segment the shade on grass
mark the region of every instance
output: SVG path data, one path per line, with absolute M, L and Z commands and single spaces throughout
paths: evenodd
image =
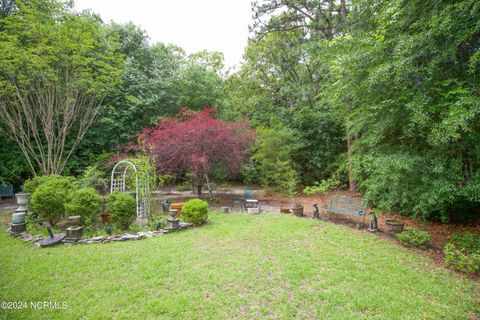
M 476 318 L 480 313 L 478 296 L 479 284 L 435 266 L 429 259 L 370 235 L 342 226 L 284 215 L 265 214 L 252 215 L 212 213 L 208 226 L 146 240 L 93 245 L 64 246 L 42 249 L 0 233 L 0 301 L 46 301 L 67 302 L 66 310 L 0 310 L 0 318 L 17 319 L 35 319 L 45 317 L 51 319 L 258 319 L 368 319 L 453 319 Z

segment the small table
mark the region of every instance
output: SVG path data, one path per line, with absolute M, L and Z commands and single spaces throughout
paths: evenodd
M 245 208 L 248 213 L 259 213 L 259 201 L 257 200 L 250 199 L 246 199 L 245 202 Z

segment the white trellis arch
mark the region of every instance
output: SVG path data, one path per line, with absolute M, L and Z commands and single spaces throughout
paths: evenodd
M 111 175 L 111 185 L 110 192 L 118 191 L 122 192 L 126 192 L 126 179 L 127 173 L 130 168 L 133 172 L 135 181 L 135 188 L 136 208 L 137 218 L 147 218 L 150 214 L 150 197 L 149 178 L 148 171 L 144 170 L 140 171 L 136 165 L 129 161 L 125 160 L 121 160 L 113 167 Z

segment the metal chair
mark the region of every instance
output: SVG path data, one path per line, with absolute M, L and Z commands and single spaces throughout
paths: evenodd
M 253 191 L 250 189 L 244 189 L 244 207 L 247 212 L 251 209 L 253 209 L 249 211 L 257 211 L 254 213 L 259 213 L 260 209 L 259 201 L 255 199 L 253 199 Z

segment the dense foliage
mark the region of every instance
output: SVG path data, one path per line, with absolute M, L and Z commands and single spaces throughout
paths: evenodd
M 457 232 L 452 235 L 449 242 L 445 246 L 444 250 L 445 264 L 456 270 L 468 273 L 475 273 L 480 271 L 480 236 L 469 232 Z
M 126 193 L 120 192 L 111 192 L 107 198 L 107 210 L 110 214 L 111 222 L 120 228 L 127 229 L 134 220 L 136 216 L 136 203 L 135 198 L 131 195 Z
M 430 235 L 426 232 L 418 229 L 416 228 L 410 228 L 408 229 L 395 235 L 398 240 L 399 240 L 401 244 L 408 246 L 420 246 L 425 244 L 428 243 L 431 239 Z
M 453 222 L 477 218 L 480 213 L 480 43 L 480 7 L 477 0 L 389 0 L 326 0 L 252 1 L 253 19 L 250 40 L 244 54 L 244 63 L 235 72 L 225 73 L 222 53 L 204 51 L 191 54 L 176 46 L 150 42 L 145 31 L 132 24 L 106 24 L 90 12 L 74 12 L 70 3 L 57 0 L 7 1 L 0 11 L 0 90 L 5 97 L 12 94 L 11 76 L 28 84 L 44 74 L 53 79 L 60 78 L 57 71 L 72 67 L 76 83 L 93 95 L 104 97 L 97 119 L 69 159 L 63 171 L 77 175 L 89 166 L 84 180 L 100 189 L 105 175 L 92 169 L 103 170 L 106 160 L 119 153 L 116 147 L 135 144 L 139 133 L 144 144 L 136 152 L 151 153 L 160 173 L 173 173 L 184 179 L 190 173 L 198 193 L 207 179 L 240 179 L 247 183 L 257 183 L 291 194 L 303 187 L 306 192 L 321 194 L 333 189 L 347 189 L 360 193 L 379 211 L 400 213 L 407 216 Z M 0 181 L 15 182 L 32 173 L 40 164 L 14 160 L 23 152 L 41 155 L 41 149 L 22 150 L 11 140 L 1 139 Z M 242 138 L 245 120 L 257 131 L 257 141 Z M 212 111 L 193 113 L 206 107 L 216 110 L 217 120 L 212 117 Z M 74 139 L 68 138 L 61 144 L 69 148 L 75 145 Z M 8 127 L 0 125 L 0 136 L 5 137 Z M 37 137 L 40 142 L 48 141 L 52 135 Z M 250 159 L 245 155 L 251 144 Z
M 146 150 L 156 162 L 158 171 L 162 173 L 182 174 L 187 173 L 191 174 L 200 198 L 204 183 L 209 181 L 209 175 L 215 167 L 222 167 L 232 177 L 241 170 L 253 141 L 253 136 L 245 122 L 230 123 L 214 118 L 212 109 L 205 109 L 199 112 L 182 111 L 178 118 L 166 118 L 153 128 L 144 129 L 140 137 L 141 147 Z
M 479 78 L 480 10 L 477 1 L 369 1 L 271 1 L 254 2 L 255 23 L 252 29 L 255 35 L 245 52 L 246 62 L 240 71 L 228 79 L 226 85 L 228 89 L 222 111 L 229 119 L 250 118 L 253 124 L 290 127 L 301 144 L 293 163 L 300 170 L 303 183 L 308 184 L 335 176 L 343 182 L 348 174 L 351 191 L 358 190 L 375 206 L 382 210 L 421 218 L 468 219 L 479 214 L 480 119 Z
M 199 199 L 191 199 L 186 202 L 182 207 L 181 212 L 181 217 L 184 221 L 189 222 L 196 226 L 198 226 L 206 222 L 208 218 L 208 204 L 206 201 Z
M 73 177 L 45 176 L 41 181 L 32 194 L 30 202 L 33 210 L 38 213 L 39 218 L 48 221 L 51 226 L 53 226 L 60 221 L 61 218 L 65 216 L 65 205 L 69 193 L 72 189 L 74 181 Z
M 102 200 L 101 196 L 97 193 L 95 189 L 91 188 L 81 188 L 72 191 L 68 194 L 66 203 L 65 204 L 65 211 L 66 215 L 71 216 L 80 215 L 83 225 L 90 225 L 96 221 L 103 209 Z

